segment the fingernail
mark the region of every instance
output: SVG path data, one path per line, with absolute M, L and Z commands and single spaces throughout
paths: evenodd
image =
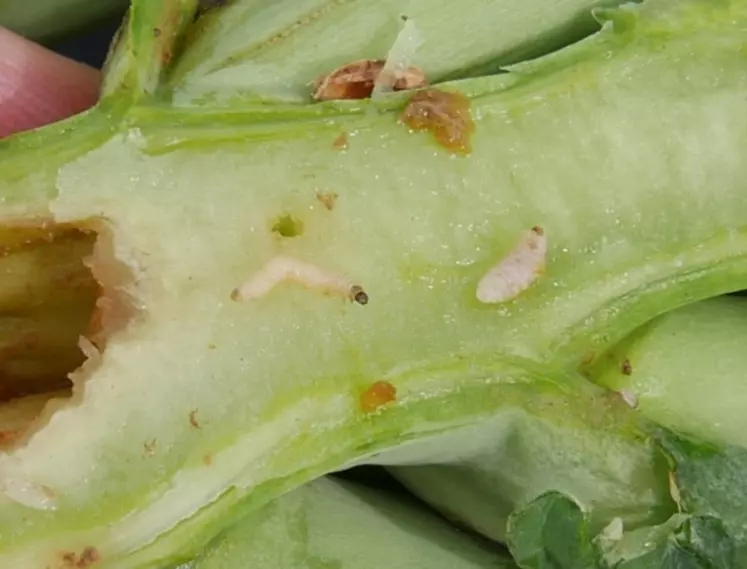
M 99 72 L 92 68 L 61 56 L 10 31 L 0 27 L 0 137 L 24 130 L 35 128 L 80 112 L 95 104 L 98 97 Z

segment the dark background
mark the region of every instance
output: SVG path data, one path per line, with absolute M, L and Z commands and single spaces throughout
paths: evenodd
M 103 64 L 109 45 L 121 21 L 123 13 L 99 23 L 94 30 L 51 44 L 49 47 L 59 53 L 71 58 L 98 68 Z

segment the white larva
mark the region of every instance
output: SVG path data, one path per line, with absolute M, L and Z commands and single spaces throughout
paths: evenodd
M 547 247 L 547 236 L 541 227 L 535 226 L 524 234 L 519 242 L 502 260 L 492 267 L 478 283 L 476 294 L 478 301 L 485 303 L 501 303 L 515 298 L 534 283 L 537 278 L 544 273 L 546 265 Z
M 313 264 L 286 256 L 277 256 L 272 259 L 242 285 L 234 290 L 231 296 L 235 301 L 242 301 L 260 298 L 268 293 L 277 285 L 282 282 L 293 282 L 308 288 L 321 290 L 325 293 L 340 296 L 363 305 L 368 302 L 368 297 L 361 287 L 356 285 L 348 279 L 325 270 Z

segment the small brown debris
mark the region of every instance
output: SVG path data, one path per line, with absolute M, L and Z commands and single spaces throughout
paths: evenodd
M 89 567 L 100 559 L 100 555 L 97 549 L 93 547 L 89 546 L 89 547 L 84 548 L 77 562 L 76 566 L 80 569 L 85 569 Z
M 348 137 L 347 133 L 343 132 L 338 135 L 333 142 L 333 148 L 339 150 L 344 150 L 348 148 Z
M 382 380 L 374 383 L 363 392 L 360 396 L 359 404 L 362 411 L 368 413 L 374 412 L 386 405 L 396 401 L 396 389 L 394 385 L 387 381 Z
M 161 55 L 161 60 L 164 67 L 168 67 L 171 63 L 173 59 L 173 52 L 171 48 L 168 48 L 164 49 Z
M 624 359 L 621 365 L 621 372 L 625 375 L 632 375 L 633 370 L 632 365 L 629 359 L 625 358 L 627 359 Z
M 99 551 L 94 547 L 88 546 L 84 548 L 79 556 L 72 552 L 65 552 L 61 554 L 61 557 L 64 567 L 69 568 L 88 569 L 101 558 Z
M 363 289 L 363 288 L 357 285 L 351 286 L 350 295 L 351 299 L 361 305 L 365 305 L 369 303 L 369 298 L 367 294 Z
M 531 228 L 531 232 L 541 237 L 545 235 L 545 232 L 543 228 L 539 226 L 534 226 Z M 537 249 L 537 241 L 533 241 L 529 243 L 528 242 L 529 247 L 533 249 Z
M 212 456 L 208 454 L 207 454 L 203 456 L 203 462 L 205 466 L 211 466 L 212 464 Z
M 428 89 L 414 94 L 408 102 L 400 118 L 401 121 L 414 131 L 428 130 L 440 145 L 453 152 L 468 155 L 471 151 L 471 137 L 474 133 L 476 128 L 470 113 L 470 100 L 465 96 L 459 93 L 441 91 L 436 89 Z
M 157 441 L 155 438 L 151 440 L 144 442 L 143 446 L 145 454 L 149 456 L 154 456 L 156 451 Z
M 153 29 L 153 35 L 156 39 L 157 38 L 161 36 L 161 32 L 160 28 L 157 27 Z
M 197 415 L 198 411 L 199 410 L 195 409 L 190 412 L 189 417 L 189 422 L 192 428 L 199 429 L 201 428 L 201 426 L 197 419 Z
M 214 343 L 209 343 L 207 347 L 209 350 L 213 350 L 217 349 L 217 345 Z
M 325 206 L 327 210 L 332 211 L 334 208 L 339 195 L 333 192 L 321 193 L 317 192 L 316 196 L 318 201 L 319 201 Z
M 316 79 L 312 96 L 315 100 L 320 101 L 351 99 L 364 99 L 370 97 L 383 70 L 386 62 L 385 60 L 374 60 L 366 59 L 344 65 Z M 409 90 L 427 86 L 427 80 L 423 72 L 416 67 L 410 66 L 405 69 L 396 71 L 386 78 L 386 83 L 395 91 Z

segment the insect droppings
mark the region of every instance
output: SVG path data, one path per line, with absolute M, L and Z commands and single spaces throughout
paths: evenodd
M 87 568 L 94 563 L 95 563 L 100 559 L 100 555 L 97 549 L 93 547 L 89 546 L 84 548 L 80 556 L 76 565 L 78 568 L 83 569 Z
M 63 562 L 63 566 L 67 568 L 88 569 L 101 558 L 99 551 L 95 547 L 89 546 L 84 548 L 79 556 L 72 552 L 64 552 L 60 555 Z
M 342 132 L 335 138 L 332 145 L 334 149 L 339 150 L 346 150 L 348 147 L 348 136 L 346 132 Z
M 156 452 L 157 442 L 155 438 L 150 440 L 143 443 L 144 454 L 148 456 L 154 456 Z
M 485 303 L 498 303 L 508 301 L 516 297 L 531 286 L 546 270 L 547 238 L 545 232 L 541 227 L 535 226 L 524 234 L 516 246 L 500 261 L 489 270 L 478 283 L 476 294 L 478 301 Z
M 350 295 L 351 299 L 361 305 L 365 305 L 369 303 L 369 298 L 366 292 L 358 285 L 353 285 L 350 290 Z
M 332 211 L 334 208 L 337 200 L 339 196 L 339 194 L 332 192 L 317 192 L 316 197 L 319 202 L 322 203 L 327 210 Z
M 379 410 L 384 406 L 396 401 L 396 396 L 397 392 L 395 386 L 389 382 L 381 380 L 374 383 L 361 393 L 359 401 L 360 409 L 366 413 L 371 413 Z
M 198 422 L 197 417 L 198 410 L 194 408 L 189 414 L 189 422 L 191 427 L 196 429 L 200 429 L 201 427 L 200 423 Z
M 442 91 L 435 89 L 428 89 L 416 93 L 409 99 L 399 120 L 414 131 L 429 131 L 437 142 L 445 148 L 455 153 L 466 154 L 471 153 L 471 137 L 477 129 L 470 113 L 470 99 L 459 93 Z

